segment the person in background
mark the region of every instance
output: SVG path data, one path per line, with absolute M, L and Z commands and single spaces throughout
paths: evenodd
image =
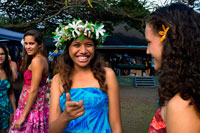
M 11 57 L 9 51 L 9 49 L 6 45 L 6 49 L 8 53 L 8 56 L 10 67 L 12 71 L 13 78 L 13 82 L 15 82 L 16 81 L 18 77 L 17 72 L 17 65 L 13 60 L 12 62 Z M 10 124 L 11 126 L 14 116 L 14 112 L 12 108 L 12 106 L 10 106 L 10 114 L 11 112 L 10 117 Z M 16 92 L 14 88 L 15 88 L 13 83 L 12 85 L 14 90 L 15 98 L 16 108 L 17 106 L 18 100 L 19 98 L 16 94 Z
M 14 91 L 12 86 L 13 80 L 12 71 L 9 64 L 9 60 L 8 53 L 5 47 L 1 45 L 0 46 L 0 133 L 6 133 L 6 131 L 9 127 L 10 111 L 10 102 L 12 106 L 14 112 L 16 111 L 15 100 Z
M 156 133 L 154 132 L 162 133 L 166 132 L 171 133 L 200 133 L 200 58 L 200 15 L 191 8 L 186 5 L 179 3 L 176 3 L 162 7 L 151 13 L 149 17 L 146 22 L 145 35 L 148 42 L 148 45 L 146 53 L 151 54 L 154 59 L 153 61 L 155 70 L 160 71 L 159 80 L 160 85 L 158 90 L 159 94 L 159 101 L 161 108 L 159 108 L 154 117 L 150 125 L 149 133 Z
M 13 79 L 14 83 L 17 79 L 18 78 L 17 73 L 17 66 L 16 62 L 15 62 L 11 60 L 11 56 L 10 56 L 8 47 L 6 47 L 7 52 L 8 50 L 9 63 L 12 71 L 13 77 Z
M 151 58 L 151 62 L 150 75 L 155 76 L 155 71 L 154 67 L 153 58 Z
M 56 29 L 56 35 L 55 39 L 58 39 L 56 45 L 65 47 L 64 53 L 59 57 L 57 65 L 54 69 L 56 74 L 53 78 L 51 88 L 50 108 L 49 121 L 49 129 L 50 133 L 70 132 L 73 133 L 77 132 L 86 133 L 122 133 L 120 109 L 119 93 L 119 89 L 115 74 L 113 70 L 109 68 L 102 66 L 101 60 L 95 50 L 95 48 L 105 36 L 104 32 L 103 25 L 99 24 L 93 24 L 86 21 L 85 23 L 81 20 L 75 20 L 66 26 L 62 26 Z
M 145 59 L 145 72 L 147 77 L 149 77 L 151 72 L 151 60 L 149 56 Z
M 11 128 L 9 132 L 12 133 L 25 132 L 23 133 L 36 132 L 40 132 L 47 133 L 48 131 L 48 103 L 46 97 L 46 81 L 48 73 L 49 68 L 48 67 L 47 54 L 44 42 L 42 33 L 36 30 L 28 30 L 24 35 L 24 41 L 23 58 L 22 62 L 21 71 L 24 76 L 24 83 L 21 94 L 19 100 L 18 105 Z
M 53 73 L 53 69 L 56 65 L 57 64 L 57 60 L 59 57 L 63 52 L 63 50 L 56 50 L 58 49 L 54 50 L 53 52 L 49 52 L 48 60 L 49 62 L 49 75 L 47 79 L 47 85 L 48 83 L 47 90 L 47 95 L 48 105 L 50 105 L 50 93 L 51 81 L 54 75 Z

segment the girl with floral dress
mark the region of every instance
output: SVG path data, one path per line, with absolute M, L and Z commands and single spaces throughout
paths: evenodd
M 12 71 L 9 64 L 8 53 L 5 47 L 1 45 L 0 46 L 0 133 L 6 133 L 6 131 L 9 127 L 10 111 L 10 102 L 12 106 L 14 112 L 16 111 L 15 100 L 14 91 L 12 87 L 13 78 L 12 75 Z
M 48 104 L 46 96 L 46 81 L 48 73 L 48 66 L 47 55 L 45 47 L 43 38 L 42 33 L 36 30 L 28 30 L 24 35 L 24 41 L 23 58 L 21 70 L 24 75 L 24 83 L 18 104 L 18 107 L 15 114 L 11 129 L 10 128 L 10 133 L 14 133 L 21 132 L 27 133 L 31 132 L 36 133 L 47 133 L 48 131 Z

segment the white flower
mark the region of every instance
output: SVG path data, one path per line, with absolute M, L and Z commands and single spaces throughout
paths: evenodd
M 73 20 L 72 24 L 68 24 L 69 28 L 70 28 L 70 27 L 74 29 L 72 32 L 73 37 L 76 38 L 75 32 L 76 33 L 78 37 L 80 35 L 80 31 L 79 33 L 78 28 L 80 27 L 79 23 L 83 22 L 80 20 L 76 22 L 74 21 Z
M 91 29 L 90 28 L 86 28 L 84 31 L 84 35 L 90 37 L 91 35 Z
M 93 24 L 91 24 L 91 32 L 94 32 L 94 29 L 95 25 Z
M 64 29 L 67 30 L 68 30 L 69 27 L 67 26 L 66 25 Z
M 57 36 L 61 37 L 64 33 L 65 35 L 64 29 L 63 27 L 60 31 L 59 28 L 60 30 L 59 26 L 57 29 L 56 27 L 56 36 Z
M 21 42 L 22 46 L 24 46 L 24 39 L 22 39 Z
M 56 36 L 56 38 L 55 36 L 53 42 L 56 42 L 55 46 L 58 47 L 59 46 L 59 42 L 61 37 L 60 36 Z
M 84 26 L 84 28 L 86 28 L 88 24 L 88 22 L 87 20 Z
M 71 25 L 69 22 L 69 25 L 68 23 L 69 27 L 76 29 L 77 26 L 78 28 L 79 23 L 83 22 L 80 20 L 76 21 L 78 22 L 73 21 Z
M 79 30 L 77 31 L 83 32 L 85 28 L 83 25 L 79 25 L 77 29 Z
M 101 36 L 104 36 L 104 32 L 106 32 L 104 28 L 103 30 L 104 25 L 100 26 L 97 30 L 96 28 L 96 39 L 99 39 L 99 35 L 101 34 Z
M 52 42 L 56 42 L 55 46 L 58 47 L 62 46 L 62 43 L 61 45 L 60 40 L 63 35 L 66 36 L 65 31 L 64 33 L 65 28 L 61 28 L 60 30 L 59 26 L 57 29 L 56 27 L 56 36 L 54 37 L 54 41 Z

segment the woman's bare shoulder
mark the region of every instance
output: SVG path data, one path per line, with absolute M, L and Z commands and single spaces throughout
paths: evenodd
M 41 55 L 42 56 L 35 56 L 32 60 L 32 62 L 34 62 L 38 61 L 42 63 L 44 63 L 48 62 L 47 59 L 46 57 L 45 59 L 45 57 Z
M 33 65 L 36 66 L 40 66 L 41 67 L 45 65 L 45 61 L 43 57 L 39 56 L 37 56 L 33 58 L 30 65 L 33 66 Z
M 52 81 L 52 88 L 58 89 L 56 88 L 59 87 L 60 92 L 64 92 L 64 90 L 62 86 L 63 85 L 62 82 L 60 75 L 61 74 L 57 74 L 53 76 Z
M 199 114 L 196 109 L 195 106 L 190 104 L 191 102 L 191 100 L 190 99 L 186 100 L 182 99 L 180 95 L 181 94 L 176 94 L 167 104 L 167 110 L 169 113 L 173 113 L 175 117 L 176 116 L 181 116 L 181 115 L 185 117 L 185 118 L 188 117 L 188 119 L 197 120 L 200 122 L 199 115 Z
M 109 91 L 110 90 L 118 90 L 119 88 L 117 80 L 115 73 L 111 68 L 105 67 L 104 69 L 106 73 L 106 81 L 105 81 L 107 85 Z
M 184 132 L 195 132 L 195 133 L 200 131 L 200 121 L 199 114 L 195 108 L 195 106 L 194 105 L 190 105 L 191 100 L 185 100 L 181 98 L 180 94 L 176 94 L 173 98 L 169 100 L 169 101 L 166 105 L 166 122 L 168 126 L 167 128 L 169 131 L 173 131 L 182 132 L 184 129 Z
M 167 104 L 167 107 L 170 108 L 177 108 L 182 110 L 183 109 L 187 107 L 188 107 L 188 106 L 190 102 L 190 100 L 186 100 L 182 99 L 179 93 L 177 94 L 173 97 L 171 98 Z
M 108 67 L 104 67 L 104 69 L 107 77 L 108 76 L 115 76 L 115 75 L 114 71 L 110 68 Z
M 52 81 L 57 82 L 59 82 L 60 84 L 61 80 L 60 76 L 61 75 L 57 74 L 53 76 Z
M 47 59 L 43 56 L 37 56 L 33 58 L 30 65 L 30 69 L 32 70 L 34 68 L 39 69 L 39 68 L 43 70 L 44 70 L 44 74 L 47 75 L 48 75 L 48 71 L 49 67 L 48 69 L 48 63 Z

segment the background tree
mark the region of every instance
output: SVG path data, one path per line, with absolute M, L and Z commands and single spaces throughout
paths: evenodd
M 179 2 L 181 2 L 188 5 L 189 6 L 195 10 L 199 13 L 200 13 L 200 0 L 159 0 L 160 5 L 158 6 L 163 6 L 167 4 Z M 156 9 L 158 7 L 157 5 Z
M 108 30 L 108 33 L 112 31 L 114 26 L 120 23 L 126 23 L 130 26 L 125 28 L 134 28 L 142 31 L 143 29 L 145 17 L 149 12 L 148 10 L 143 7 L 146 2 L 138 2 L 138 0 L 125 0 L 127 1 L 121 0 L 14 0 L 16 1 L 10 0 L 1 0 L 0 7 L 0 11 L 1 15 L 0 20 L 0 27 L 11 29 L 17 31 L 23 32 L 30 28 L 36 28 L 42 30 L 46 34 L 50 35 L 60 23 L 65 23 L 67 19 L 79 18 L 84 20 L 85 19 L 95 21 L 103 22 Z

